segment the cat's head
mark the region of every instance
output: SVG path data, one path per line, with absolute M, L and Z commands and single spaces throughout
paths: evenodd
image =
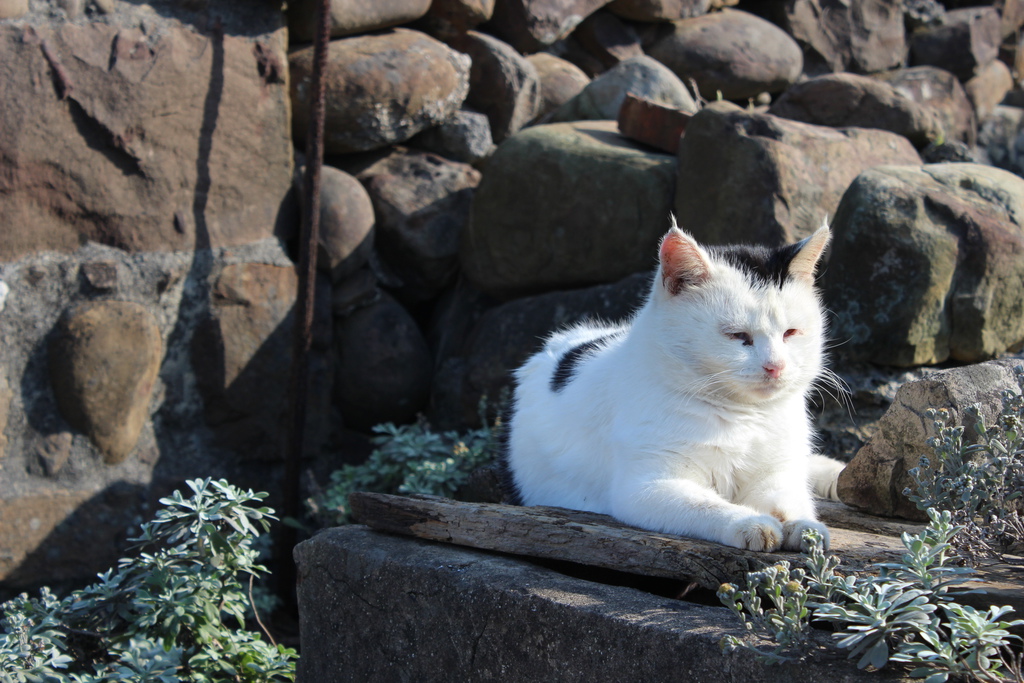
M 806 391 L 822 371 L 825 328 L 823 310 L 813 282 L 817 264 L 830 239 L 830 230 L 824 222 L 821 228 L 800 243 L 774 248 L 748 246 L 704 247 L 674 225 L 662 240 L 659 255 L 659 267 L 650 302 L 656 315 L 660 345 L 698 386 L 683 389 L 702 392 L 733 402 L 755 404 Z

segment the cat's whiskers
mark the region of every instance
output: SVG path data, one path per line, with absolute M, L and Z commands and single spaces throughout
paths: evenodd
M 851 399 L 852 392 L 847 384 L 840 376 L 830 369 L 824 367 L 816 379 L 812 388 L 820 395 L 827 395 L 845 408 L 851 419 L 853 419 L 853 407 Z

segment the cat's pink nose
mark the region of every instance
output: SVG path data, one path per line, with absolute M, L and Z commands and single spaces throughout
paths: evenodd
M 785 367 L 785 363 L 782 361 L 777 361 L 763 364 L 763 368 L 770 378 L 776 379 L 780 378 Z

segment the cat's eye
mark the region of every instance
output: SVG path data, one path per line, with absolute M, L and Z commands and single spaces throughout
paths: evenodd
M 749 333 L 745 332 L 727 332 L 726 334 L 730 339 L 742 341 L 744 346 L 749 346 L 753 345 L 753 341 L 752 337 Z
M 791 338 L 795 335 L 799 334 L 799 330 L 795 329 L 787 329 L 783 336 L 784 340 Z

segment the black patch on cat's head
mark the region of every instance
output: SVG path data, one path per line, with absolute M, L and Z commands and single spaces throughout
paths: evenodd
M 789 268 L 794 257 L 799 253 L 802 243 L 798 243 L 776 248 L 746 245 L 718 246 L 707 247 L 712 254 L 746 274 L 755 285 L 781 287 L 789 277 Z
M 596 338 L 580 344 L 566 352 L 558 361 L 550 382 L 550 387 L 553 392 L 559 392 L 573 379 L 577 367 L 582 358 L 590 352 L 604 344 L 610 337 L 610 335 Z

